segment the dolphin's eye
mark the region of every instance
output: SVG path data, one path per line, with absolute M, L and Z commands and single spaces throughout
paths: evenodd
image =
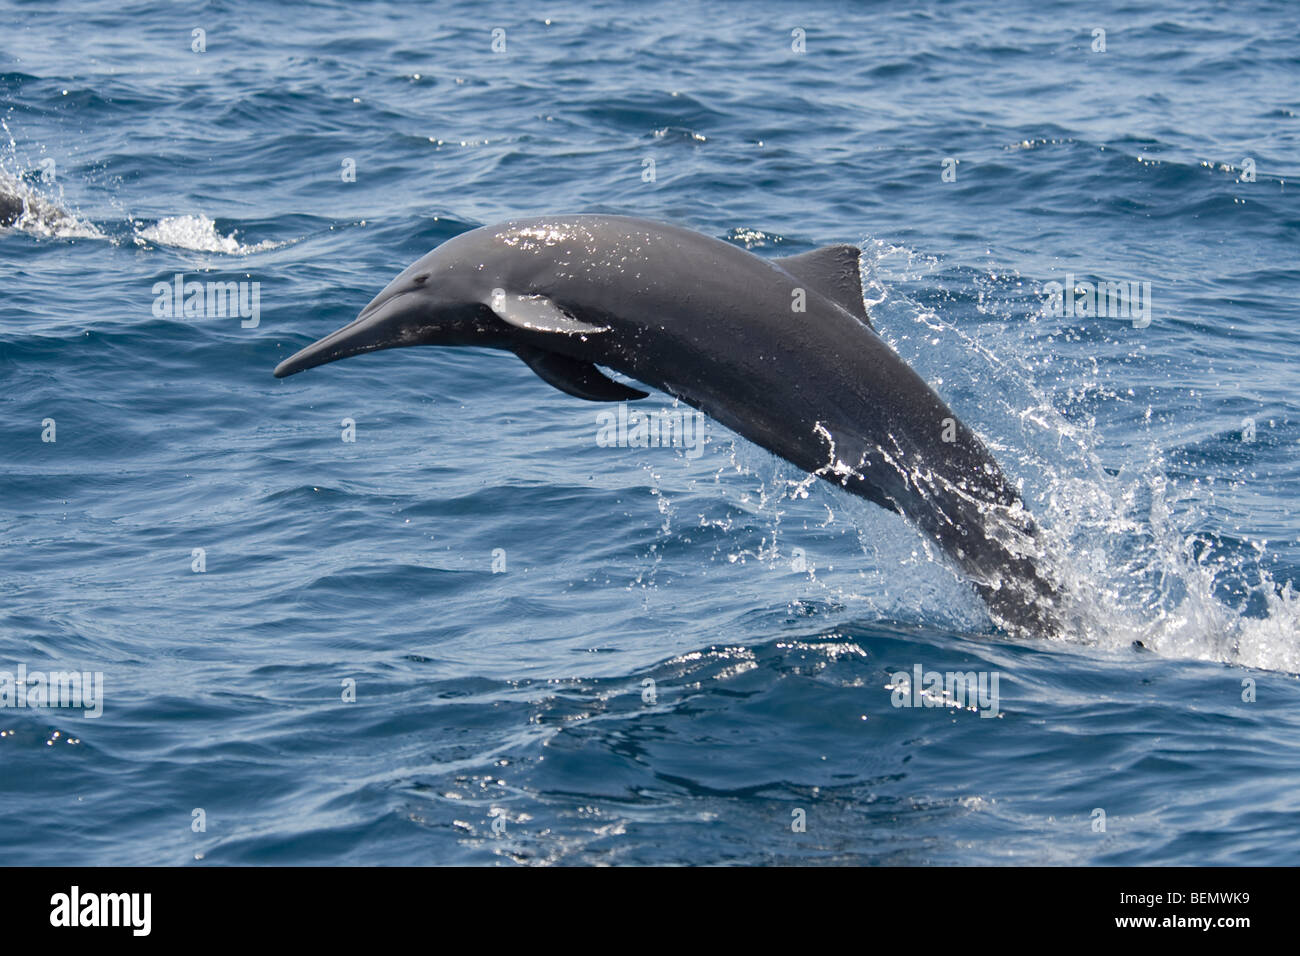
M 417 286 L 421 286 L 425 284 L 429 277 L 429 273 L 423 273 L 416 276 L 412 280 L 413 284 Z

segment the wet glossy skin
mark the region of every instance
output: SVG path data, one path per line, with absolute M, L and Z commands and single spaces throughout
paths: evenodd
M 773 263 L 723 241 L 671 226 L 628 217 L 567 216 L 517 220 L 471 231 L 451 239 L 404 270 L 352 324 L 283 363 L 275 374 L 284 375 L 363 351 L 419 344 L 539 348 L 610 368 L 691 404 L 758 445 L 871 501 L 904 514 L 935 539 L 974 583 L 1001 624 L 1038 632 L 1054 630 L 1053 589 L 1029 559 L 1012 554 L 1004 540 L 1033 544 L 1033 524 L 983 444 L 869 326 L 837 302 Z M 576 334 L 522 329 L 502 321 L 489 307 L 493 290 L 547 297 L 569 316 L 603 331 Z M 806 312 L 791 309 L 798 289 L 804 290 Z

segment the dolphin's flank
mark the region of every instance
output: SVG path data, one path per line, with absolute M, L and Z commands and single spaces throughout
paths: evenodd
M 568 394 L 594 401 L 638 400 L 648 393 L 606 377 L 600 365 L 673 395 L 786 460 L 908 518 L 935 540 L 969 578 L 999 624 L 1020 633 L 1053 634 L 1059 630 L 1059 590 L 1036 565 L 1039 532 L 984 444 L 874 331 L 862 302 L 858 248 L 842 244 L 787 258 L 766 260 L 726 242 L 672 226 L 629 217 L 577 215 L 514 220 L 466 232 L 440 245 L 397 276 L 350 324 L 286 359 L 274 370 L 277 378 L 364 352 L 411 345 L 482 346 L 513 351 L 543 379 Z

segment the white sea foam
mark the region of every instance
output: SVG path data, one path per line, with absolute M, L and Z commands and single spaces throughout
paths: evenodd
M 166 217 L 151 225 L 136 231 L 137 243 L 151 243 L 193 251 L 218 253 L 241 256 L 276 248 L 283 244 L 270 241 L 248 244 L 241 243 L 234 233 L 222 236 L 213 220 L 202 214 Z

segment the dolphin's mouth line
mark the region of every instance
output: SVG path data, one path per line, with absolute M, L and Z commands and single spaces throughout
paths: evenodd
M 386 298 L 382 298 L 377 297 L 365 306 L 354 321 L 339 331 L 344 331 L 359 322 L 363 320 L 381 308 L 398 299 L 409 294 L 412 290 L 402 290 Z

